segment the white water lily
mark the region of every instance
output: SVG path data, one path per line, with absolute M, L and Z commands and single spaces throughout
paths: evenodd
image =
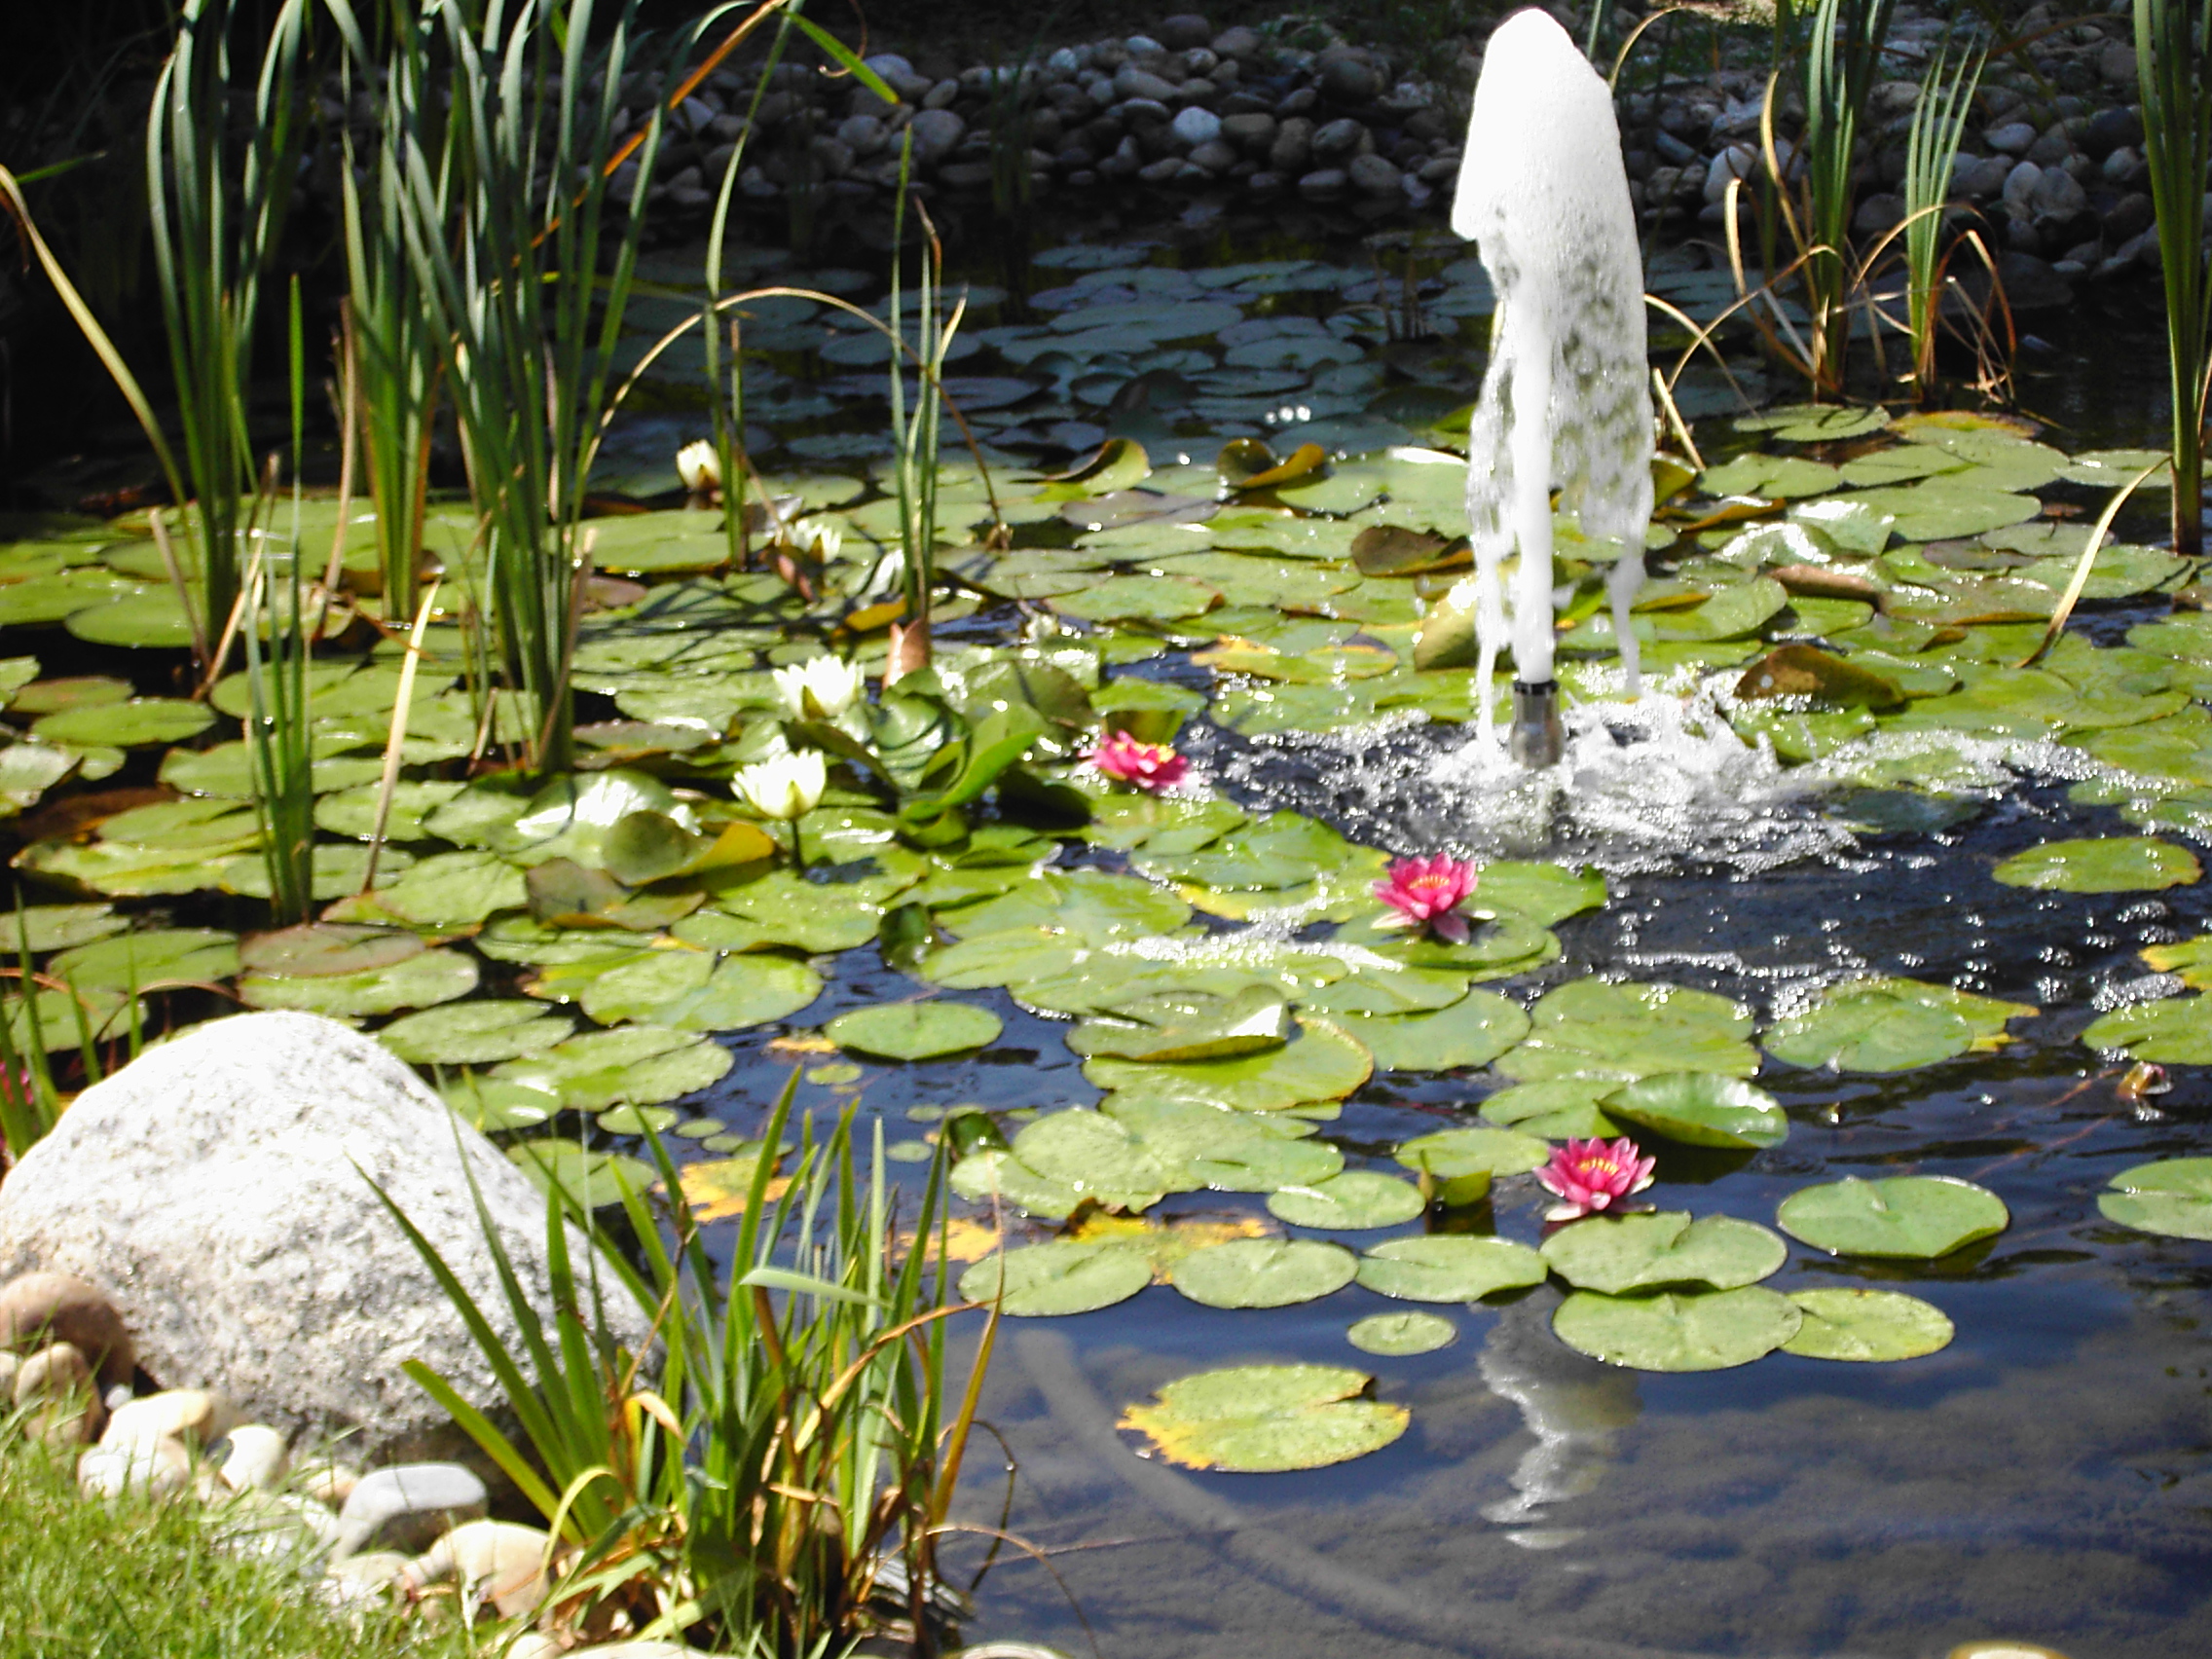
M 821 564 L 828 564 L 836 558 L 842 544 L 842 528 L 836 519 L 824 516 L 815 516 L 797 520 L 790 525 L 786 535 L 792 546 Z
M 720 487 L 721 482 L 719 453 L 711 443 L 701 440 L 682 446 L 676 458 L 676 467 L 686 490 L 694 494 L 702 494 Z
M 807 749 L 795 751 L 739 768 L 732 779 L 733 791 L 762 815 L 787 822 L 796 820 L 818 805 L 827 784 L 826 759 L 820 751 Z
M 794 720 L 834 720 L 860 701 L 865 692 L 866 677 L 860 666 L 830 655 L 823 655 L 773 670 L 773 680 L 784 719 Z

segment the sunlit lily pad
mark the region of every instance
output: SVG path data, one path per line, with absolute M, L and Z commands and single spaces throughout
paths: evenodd
M 619 1104 L 658 1104 L 710 1086 L 731 1069 L 731 1053 L 710 1038 L 658 1025 L 636 1024 L 572 1036 L 541 1054 L 506 1062 L 496 1069 L 494 1079 L 519 1082 L 557 1095 L 567 1107 L 599 1111 Z
M 2162 890 L 2198 881 L 2203 871 L 2196 858 L 2186 849 L 2157 838 L 2104 836 L 2046 843 L 2001 862 L 1992 872 L 1996 880 L 2007 885 L 2040 890 L 2096 894 Z
M 113 905 L 102 903 L 22 905 L 0 916 L 0 956 L 13 956 L 20 947 L 38 953 L 85 944 L 122 931 L 129 925 L 129 918 L 116 913 Z
M 1520 1042 L 1530 1030 L 1529 1015 L 1516 1004 L 1502 996 L 1477 988 L 1450 1007 L 1428 1013 L 1394 1015 L 1339 1015 L 1336 1022 L 1372 1052 L 1378 1071 L 1439 1071 L 1485 1066 Z
M 1457 1234 L 1435 1234 L 1388 1239 L 1371 1248 L 1358 1264 L 1357 1278 L 1363 1287 L 1396 1299 L 1428 1302 L 1474 1302 L 1488 1295 L 1541 1283 L 1548 1272 L 1542 1258 L 1528 1246 L 1494 1237 Z
M 1593 1216 L 1572 1223 L 1552 1234 L 1541 1248 L 1549 1266 L 1576 1287 L 1617 1295 L 1671 1287 L 1703 1286 L 1724 1290 L 1759 1282 L 1783 1267 L 1788 1253 L 1783 1240 L 1767 1228 L 1727 1216 L 1691 1217 L 1687 1212 Z
M 1011 1316 L 1051 1316 L 1088 1312 L 1125 1301 L 1151 1283 L 1152 1264 L 1146 1252 L 1124 1245 L 1061 1239 L 985 1257 L 962 1274 L 957 1288 L 963 1300 L 982 1302 L 1000 1301 L 1000 1310 Z
M 1161 1387 L 1151 1403 L 1129 1406 L 1117 1426 L 1144 1434 L 1161 1458 L 1182 1467 L 1250 1473 L 1280 1472 L 1328 1466 L 1380 1451 L 1402 1436 L 1411 1419 L 1406 1407 L 1360 1398 L 1374 1379 L 1350 1368 L 1303 1365 L 1236 1367 L 1190 1376 Z
M 434 948 L 381 967 L 347 974 L 293 977 L 250 970 L 239 977 L 238 987 L 241 1000 L 251 1008 L 296 1010 L 337 1016 L 358 1016 L 427 1008 L 465 996 L 477 986 L 479 971 L 476 959 L 460 951 Z
M 226 852 L 257 841 L 260 833 L 257 816 L 251 806 L 225 799 L 191 798 L 154 802 L 118 813 L 101 822 L 103 839 L 152 848 Z
M 1255 986 L 1223 998 L 1202 993 L 1164 993 L 1115 1004 L 1109 1012 L 1081 1020 L 1066 1036 L 1069 1048 L 1084 1056 L 1104 1055 L 1138 1061 L 1177 1061 L 1230 1058 L 1282 1048 L 1296 1030 L 1280 993 L 1267 986 Z
M 240 958 L 247 969 L 289 977 L 349 975 L 389 966 L 422 953 L 426 946 L 420 935 L 388 928 L 332 923 L 311 923 L 249 937 L 240 946 Z
M 1601 1110 L 1597 1102 L 1616 1087 L 1616 1079 L 1572 1077 L 1514 1085 L 1483 1099 L 1479 1112 L 1484 1121 L 1553 1140 L 1567 1138 L 1613 1138 L 1622 1132 L 1619 1124 Z
M 374 908 L 384 915 L 414 926 L 435 929 L 463 928 L 482 922 L 498 910 L 521 908 L 528 903 L 523 871 L 488 852 L 461 851 L 434 855 L 416 864 L 395 882 L 375 894 Z
M 1344 1156 L 1331 1142 L 1309 1137 L 1312 1126 L 1299 1120 L 1271 1114 L 1250 1114 L 1195 1102 L 1107 1094 L 1098 1110 L 1116 1123 L 1176 1188 L 1271 1193 L 1286 1188 L 1317 1189 L 1344 1172 Z
M 1495 1176 L 1525 1173 L 1542 1167 L 1551 1155 L 1547 1142 L 1513 1128 L 1482 1127 L 1440 1131 L 1409 1139 L 1400 1145 L 1392 1156 L 1403 1165 L 1446 1180 L 1480 1173 Z
M 822 977 L 804 962 L 759 954 L 726 955 L 695 950 L 655 950 L 612 968 L 589 980 L 577 998 L 585 1013 L 605 1025 L 625 1021 L 650 1022 L 685 1031 L 732 1030 L 788 1019 L 813 1003 L 823 990 Z
M 1938 1309 L 1920 1299 L 1893 1291 L 1831 1287 L 1792 1293 L 1789 1298 L 1804 1315 L 1798 1333 L 1783 1346 L 1783 1351 L 1802 1357 L 1853 1362 L 1891 1362 L 1920 1357 L 1947 1346 L 1956 1332 L 1952 1321 Z
M 1520 1081 L 1532 1081 L 1569 1076 L 1610 1076 L 1625 1081 L 1660 1073 L 1697 1071 L 1748 1078 L 1758 1070 L 1758 1054 L 1744 1039 L 1751 1031 L 1750 1014 L 1727 998 L 1662 983 L 1614 983 L 1593 977 L 1574 981 L 1547 993 L 1532 1009 L 1530 1037 L 1496 1062 L 1500 1071 Z
M 1935 1260 L 1972 1242 L 2001 1234 L 2009 1223 L 2009 1212 L 1994 1192 L 1953 1177 L 1901 1176 L 1870 1181 L 1855 1178 L 1805 1188 L 1786 1198 L 1776 1213 L 1779 1226 L 1788 1235 L 1831 1254 Z
M 377 1039 L 400 1058 L 416 1064 L 487 1065 L 545 1051 L 571 1034 L 575 1022 L 540 1002 L 503 999 L 454 1003 L 404 1016 L 378 1030 Z
M 927 1001 L 885 1005 L 840 1014 L 825 1025 L 824 1033 L 842 1048 L 882 1058 L 910 1061 L 932 1059 L 983 1047 L 996 1039 L 1004 1026 L 996 1014 L 971 1004 Z
M 1355 1090 L 1370 1076 L 1373 1064 L 1366 1051 L 1335 1025 L 1321 1020 L 1302 1020 L 1300 1036 L 1280 1050 L 1224 1059 L 1155 1063 L 1096 1057 L 1085 1062 L 1084 1076 L 1098 1087 L 1126 1094 L 1226 1105 L 1248 1111 L 1277 1110 L 1307 1102 L 1340 1099 Z
M 1568 1296 L 1553 1315 L 1553 1330 L 1567 1346 L 1611 1364 L 1639 1370 L 1675 1373 L 1725 1369 L 1749 1363 L 1780 1347 L 1796 1336 L 1803 1323 L 1803 1312 L 1788 1298 L 1758 1286 L 1731 1290 L 1619 1297 L 1579 1290 Z
M 1894 1072 L 1927 1065 L 1972 1051 L 1992 1051 L 2008 1042 L 2007 1021 L 2038 1012 L 2034 1008 L 1909 979 L 1876 978 L 1850 981 L 1825 988 L 1809 1010 L 1775 1024 L 1761 1039 L 1769 1052 L 1790 1064 L 1851 1072 Z
M 1283 1307 L 1323 1298 L 1352 1281 L 1357 1269 L 1356 1258 L 1341 1246 L 1315 1239 L 1239 1238 L 1193 1252 L 1170 1269 L 1168 1281 L 1188 1299 L 1215 1309 L 1252 1309 Z
M 1091 1195 L 1080 1192 L 1069 1184 L 1040 1175 L 1004 1149 L 986 1148 L 966 1157 L 954 1165 L 948 1183 L 955 1194 L 971 1201 L 987 1205 L 1000 1201 L 1040 1217 L 1058 1220 L 1069 1215 Z M 1137 1211 L 1158 1200 L 1160 1194 L 1138 1195 L 1139 1202 L 1122 1202 L 1117 1206 Z
M 1357 1320 L 1346 1330 L 1346 1341 L 1359 1350 L 1382 1356 L 1404 1357 L 1431 1352 L 1450 1345 L 1457 1336 L 1456 1324 L 1442 1315 L 1417 1311 L 1398 1313 L 1379 1313 Z
M 1709 1073 L 1684 1072 L 1658 1074 L 1641 1079 L 1602 1097 L 1600 1104 L 1605 1114 L 1683 1144 L 1731 1148 L 1764 1148 L 1781 1144 L 1788 1134 L 1788 1121 L 1773 1096 L 1741 1080 Z
M 549 1121 L 563 1107 L 559 1096 L 549 1091 L 516 1082 L 495 1079 L 464 1071 L 449 1077 L 440 1089 L 441 1096 L 460 1117 L 485 1134 L 536 1126 Z
M 1047 603 L 1062 614 L 1093 622 L 1127 621 L 1172 621 L 1198 616 L 1219 604 L 1222 596 L 1216 589 L 1184 577 L 1123 575 L 1095 585 L 1086 592 L 1054 598 Z
M 1322 1230 L 1360 1231 L 1397 1225 L 1418 1217 L 1426 1206 L 1418 1188 L 1409 1182 L 1373 1171 L 1346 1171 L 1309 1186 L 1286 1188 L 1272 1193 L 1266 1201 L 1270 1213 L 1290 1224 Z
M 39 719 L 31 728 L 33 737 L 48 743 L 129 748 L 177 742 L 205 730 L 215 719 L 214 712 L 204 704 L 178 699 L 137 698 L 120 703 L 68 709 Z
M 2113 1176 L 2110 1190 L 2098 1195 L 2100 1212 L 2109 1220 L 2144 1232 L 2184 1238 L 2212 1241 L 2212 1158 L 2182 1158 L 2135 1165 Z
M 134 992 L 159 985 L 216 981 L 229 978 L 239 968 L 238 940 L 233 934 L 212 929 L 155 929 L 117 935 L 64 950 L 50 961 L 46 969 L 81 991 L 98 988 Z M 5 917 L 0 915 L 0 954 L 5 952 Z

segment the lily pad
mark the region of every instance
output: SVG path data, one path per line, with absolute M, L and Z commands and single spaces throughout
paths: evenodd
M 31 735 L 44 743 L 128 748 L 175 743 L 204 731 L 214 720 L 215 713 L 204 704 L 178 699 L 137 698 L 120 703 L 67 709 L 42 718 L 33 723 Z
M 1400 1164 L 1446 1180 L 1481 1173 L 1495 1176 L 1525 1173 L 1542 1167 L 1550 1158 L 1550 1147 L 1545 1141 L 1514 1129 L 1487 1127 L 1446 1130 L 1412 1138 L 1398 1146 L 1393 1156 Z
M 1657 982 L 1614 983 L 1593 977 L 1570 982 L 1547 993 L 1532 1009 L 1530 1036 L 1497 1062 L 1498 1070 L 1522 1082 L 1571 1076 L 1609 1076 L 1625 1081 L 1662 1073 L 1697 1071 L 1746 1078 L 1757 1072 L 1759 1056 L 1745 1039 L 1751 1031 L 1750 1014 L 1727 998 Z
M 998 1038 L 1004 1025 L 997 1015 L 973 1004 L 931 1002 L 882 1005 L 838 1015 L 826 1025 L 823 1032 L 843 1049 L 882 1058 L 910 1061 L 932 1059 L 981 1048 Z
M 1528 1246 L 1493 1237 L 1456 1234 L 1438 1234 L 1393 1238 L 1374 1246 L 1358 1263 L 1357 1279 L 1366 1288 L 1396 1299 L 1428 1302 L 1472 1302 L 1501 1291 L 1522 1288 L 1542 1282 L 1548 1270 L 1541 1256 Z
M 583 986 L 577 1000 L 587 1014 L 606 1025 L 626 1021 L 650 1022 L 684 1031 L 724 1031 L 785 1020 L 808 1008 L 823 991 L 822 977 L 806 963 L 763 954 L 725 955 L 696 950 L 653 950 L 606 970 Z
M 1936 1260 L 1972 1242 L 1998 1235 L 2009 1225 L 2009 1209 L 1993 1192 L 1954 1177 L 1901 1176 L 1869 1181 L 1854 1177 L 1803 1189 L 1784 1200 L 1777 1213 L 1778 1224 L 1790 1235 L 1831 1254 L 1889 1258 Z
M 987 1205 L 1004 1202 L 1038 1217 L 1062 1220 L 1092 1196 L 1080 1192 L 1070 1185 L 1036 1173 L 1006 1150 L 988 1147 L 968 1156 L 955 1164 L 948 1181 L 954 1193 L 970 1201 Z M 1122 1208 L 1141 1209 L 1158 1200 L 1160 1194 L 1142 1195 L 1143 1202 L 1120 1204 Z
M 379 1030 L 376 1038 L 400 1058 L 414 1064 L 488 1065 L 545 1051 L 572 1034 L 574 1020 L 540 1002 L 503 999 L 454 1003 L 403 1016 Z
M 1276 1111 L 1303 1103 L 1341 1099 L 1365 1083 L 1373 1068 L 1367 1051 L 1331 1022 L 1301 1019 L 1301 1036 L 1277 1051 L 1223 1059 L 1153 1063 L 1096 1057 L 1086 1062 L 1083 1075 L 1097 1087 L 1130 1095 L 1226 1105 L 1247 1111 Z
M 522 1083 L 555 1095 L 568 1107 L 595 1112 L 620 1104 L 656 1105 L 708 1087 L 727 1073 L 733 1062 L 729 1051 L 707 1037 L 659 1025 L 637 1024 L 573 1036 L 538 1055 L 507 1062 L 495 1069 L 494 1079 Z
M 1360 1231 L 1398 1225 L 1416 1218 L 1426 1208 L 1419 1188 L 1404 1180 L 1371 1171 L 1347 1171 L 1310 1185 L 1276 1190 L 1266 1201 L 1270 1213 L 1292 1225 L 1334 1231 Z
M 965 1272 L 958 1284 L 959 1296 L 971 1302 L 992 1302 L 1002 1297 L 1000 1310 L 1011 1316 L 1050 1316 L 1089 1312 L 1129 1299 L 1152 1282 L 1152 1265 L 1146 1252 L 1124 1245 L 1061 1239 L 989 1256 Z
M 1789 1297 L 1804 1316 L 1797 1334 L 1783 1346 L 1783 1351 L 1802 1357 L 1853 1362 L 1892 1362 L 1924 1356 L 1947 1346 L 1956 1332 L 1952 1321 L 1938 1309 L 1920 1299 L 1896 1292 L 1871 1289 L 1832 1288 L 1796 1292 Z
M 1789 1064 L 1850 1072 L 1895 1072 L 1931 1064 L 1972 1051 L 1993 1051 L 2009 1041 L 2005 1026 L 2010 1018 L 2036 1014 L 2033 1007 L 1987 998 L 1949 987 L 1896 977 L 1853 980 L 1825 989 L 1811 1008 L 1771 1027 L 1761 1040 L 1769 1052 Z
M 1404 1357 L 1431 1352 L 1450 1345 L 1458 1335 L 1455 1323 L 1441 1315 L 1418 1311 L 1372 1314 L 1353 1323 L 1346 1331 L 1346 1341 L 1359 1350 L 1382 1356 Z
M 23 905 L 9 913 L 0 913 L 0 956 L 11 956 L 23 947 L 35 953 L 77 946 L 118 933 L 129 926 L 129 918 L 115 913 L 114 905 L 96 903 Z
M 1551 1140 L 1569 1138 L 1614 1138 L 1622 1127 L 1601 1110 L 1597 1102 L 1617 1086 L 1612 1079 L 1573 1077 L 1514 1085 L 1483 1099 L 1479 1114 L 1487 1122 Z
M 2198 881 L 2203 873 L 2198 860 L 2186 849 L 2157 838 L 2105 836 L 2045 843 L 2001 862 L 1992 872 L 1996 880 L 2007 885 L 2040 890 L 2093 894 L 2162 890 Z
M 1351 1283 L 1358 1268 L 1354 1256 L 1341 1246 L 1309 1239 L 1241 1238 L 1198 1250 L 1172 1267 L 1168 1279 L 1183 1296 L 1205 1306 L 1226 1309 L 1276 1308 L 1316 1300 Z
M 294 977 L 250 970 L 239 977 L 238 987 L 241 1000 L 251 1008 L 296 1010 L 343 1017 L 388 1014 L 404 1009 L 424 1009 L 465 996 L 477 986 L 479 971 L 475 957 L 450 949 L 432 949 L 379 967 L 345 974 Z
M 311 923 L 250 937 L 240 945 L 240 958 L 246 969 L 290 977 L 348 975 L 387 967 L 422 953 L 427 946 L 418 934 L 387 928 L 336 923 Z
M 508 1158 L 541 1190 L 554 1186 L 582 1207 L 597 1208 L 622 1203 L 625 1193 L 641 1197 L 650 1191 L 658 1177 L 652 1165 L 635 1158 L 588 1149 L 573 1140 L 549 1138 L 519 1142 L 506 1149 Z
M 2212 1158 L 2183 1158 L 2136 1165 L 2112 1177 L 2112 1190 L 2099 1194 L 2099 1209 L 2108 1220 L 2144 1232 L 2197 1240 L 2212 1240 Z
M 1681 1072 L 1647 1076 L 1604 1096 L 1599 1104 L 1607 1116 L 1633 1124 L 1682 1144 L 1728 1148 L 1765 1148 L 1781 1144 L 1788 1134 L 1788 1121 L 1774 1097 L 1741 1080 L 1709 1073 Z
M 1080 1109 L 1048 1114 L 1025 1126 L 1014 1141 L 1013 1154 L 1028 1171 L 1079 1195 L 1094 1196 L 1109 1205 L 1131 1210 L 1144 1208 L 1168 1191 L 1195 1188 L 1202 1183 L 1188 1175 L 1173 1153 L 1152 1147 L 1139 1132 L 1115 1118 L 1093 1110 Z
M 439 1093 L 458 1116 L 485 1134 L 536 1126 L 549 1121 L 563 1107 L 558 1095 L 523 1084 L 478 1076 L 464 1071 L 447 1080 Z
M 1778 1348 L 1795 1337 L 1803 1323 L 1803 1313 L 1791 1300 L 1759 1286 L 1720 1291 L 1619 1297 L 1582 1290 L 1570 1294 L 1553 1315 L 1553 1330 L 1567 1346 L 1608 1363 L 1632 1369 L 1668 1373 L 1712 1371 L 1747 1364 Z
M 1447 1008 L 1427 1013 L 1391 1015 L 1339 1015 L 1336 1022 L 1373 1053 L 1376 1069 L 1382 1071 L 1440 1071 L 1485 1066 L 1518 1044 L 1530 1030 L 1529 1016 L 1514 1001 L 1477 988 Z
M 1254 986 L 1225 998 L 1198 993 L 1152 995 L 1114 1005 L 1109 1014 L 1086 1018 L 1067 1034 L 1068 1045 L 1076 1053 L 1146 1061 L 1174 1061 L 1230 1058 L 1282 1048 L 1295 1029 L 1281 995 L 1269 986 Z
M 46 970 L 81 991 L 98 988 L 131 993 L 161 985 L 224 980 L 239 970 L 238 939 L 230 933 L 206 929 L 155 929 L 118 935 L 64 950 L 50 961 Z M 0 950 L 4 950 L 4 919 L 0 919 Z
M 1145 1435 L 1162 1459 L 1182 1467 L 1251 1473 L 1279 1472 L 1331 1466 L 1381 1450 L 1401 1438 L 1411 1419 L 1406 1407 L 1360 1398 L 1374 1379 L 1350 1368 L 1303 1365 L 1235 1367 L 1187 1377 L 1161 1388 L 1152 1402 L 1128 1407 L 1118 1426 Z
M 1788 1246 L 1765 1227 L 1723 1215 L 1693 1219 L 1687 1212 L 1589 1216 L 1558 1230 L 1541 1246 L 1545 1262 L 1575 1287 L 1617 1295 L 1671 1287 L 1705 1286 L 1725 1291 L 1757 1282 L 1779 1270 L 1788 1258 Z

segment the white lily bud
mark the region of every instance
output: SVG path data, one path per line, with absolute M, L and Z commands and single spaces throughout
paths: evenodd
M 733 779 L 733 791 L 763 816 L 793 822 L 817 806 L 827 786 L 826 760 L 820 750 L 801 750 L 739 768 Z
M 702 494 L 719 487 L 722 481 L 719 454 L 711 443 L 701 440 L 682 446 L 676 458 L 677 470 L 686 490 L 694 494 Z
M 773 681 L 784 719 L 794 720 L 833 720 L 857 704 L 865 692 L 866 675 L 859 666 L 829 654 L 773 670 Z
M 789 527 L 788 537 L 793 547 L 821 564 L 826 564 L 835 559 L 842 545 L 842 529 L 834 518 L 817 516 L 798 520 Z

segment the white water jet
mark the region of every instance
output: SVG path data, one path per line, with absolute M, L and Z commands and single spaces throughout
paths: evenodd
M 1476 91 L 1452 220 L 1454 232 L 1475 241 L 1497 295 L 1491 356 L 1470 430 L 1467 506 L 1477 574 L 1454 598 L 1475 609 L 1479 648 L 1477 702 L 1483 741 L 1492 741 L 1491 683 L 1505 627 L 1499 565 L 1518 543 L 1510 636 L 1517 683 L 1543 689 L 1552 708 L 1554 605 L 1552 486 L 1585 536 L 1619 548 L 1607 588 L 1630 696 L 1639 693 L 1639 663 L 1628 609 L 1643 578 L 1643 536 L 1652 509 L 1652 432 L 1641 255 L 1610 91 L 1551 16 L 1529 9 L 1511 17 L 1492 34 Z

